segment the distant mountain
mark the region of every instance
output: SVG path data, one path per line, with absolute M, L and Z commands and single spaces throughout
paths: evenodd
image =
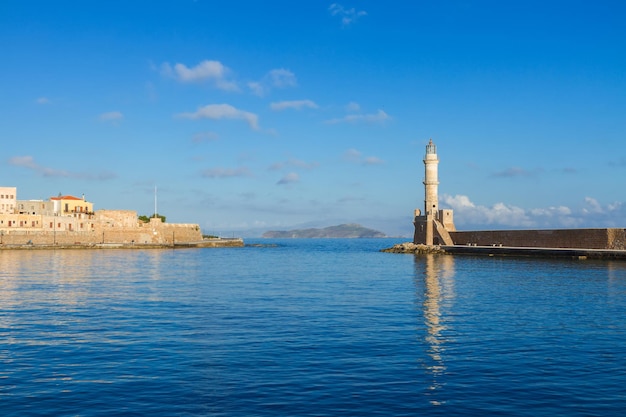
M 320 228 L 298 229 L 286 231 L 268 231 L 262 234 L 262 238 L 383 238 L 387 236 L 383 233 L 372 229 L 366 228 L 358 224 L 342 224 L 337 226 L 332 226 L 324 228 Z

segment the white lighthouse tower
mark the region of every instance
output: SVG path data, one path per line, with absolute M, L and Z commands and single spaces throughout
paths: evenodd
M 431 139 L 426 147 L 426 153 L 423 161 L 425 166 L 425 175 L 423 183 L 425 187 L 425 215 L 431 215 L 435 218 L 437 217 L 438 209 L 438 166 L 439 160 L 436 152 L 436 148 Z
M 423 160 L 425 168 L 425 174 L 423 183 L 425 188 L 424 201 L 424 214 L 417 208 L 414 214 L 414 224 L 415 228 L 414 237 L 414 243 L 418 244 L 433 245 L 453 245 L 449 232 L 455 230 L 452 210 L 439 210 L 438 195 L 438 168 L 439 160 L 437 154 L 436 147 L 431 138 L 426 148 L 426 153 Z

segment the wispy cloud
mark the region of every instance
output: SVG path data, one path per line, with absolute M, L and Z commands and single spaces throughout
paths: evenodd
M 229 68 L 223 65 L 221 62 L 212 60 L 205 60 L 193 67 L 188 67 L 184 64 L 178 63 L 173 66 L 166 62 L 161 65 L 161 74 L 173 78 L 182 83 L 189 83 L 212 82 L 216 88 L 227 91 L 238 91 L 239 88 L 236 82 L 230 79 L 231 72 Z
M 346 105 L 346 111 L 350 112 L 351 113 L 359 112 L 360 110 L 360 106 L 358 103 L 354 102 L 351 102 Z
M 317 104 L 310 100 L 296 100 L 292 101 L 287 101 L 273 102 L 269 105 L 272 110 L 279 111 L 287 109 L 291 109 L 300 110 L 304 108 L 310 108 L 314 109 L 319 108 Z
M 362 153 L 356 149 L 352 148 L 345 151 L 343 155 L 344 159 L 350 162 L 359 164 L 364 165 L 377 165 L 384 164 L 383 160 L 377 157 L 373 156 L 366 157 L 362 157 Z
M 99 115 L 98 118 L 101 122 L 107 122 L 116 125 L 121 121 L 124 117 L 122 113 L 118 111 L 112 111 L 110 112 L 106 112 Z
M 338 3 L 334 3 L 329 6 L 328 10 L 332 16 L 336 16 L 341 18 L 342 24 L 344 27 L 348 26 L 353 23 L 358 19 L 363 16 L 367 15 L 367 12 L 363 11 L 358 11 L 354 8 L 347 9 Z
M 538 169 L 533 171 L 529 171 L 525 169 L 518 167 L 511 167 L 502 171 L 496 172 L 491 175 L 493 177 L 507 178 L 518 177 L 531 177 L 537 174 L 543 170 Z
M 40 97 L 35 100 L 36 103 L 41 105 L 48 104 L 50 103 L 50 99 L 46 97 Z
M 192 119 L 200 119 L 204 118 L 213 120 L 228 119 L 236 119 L 245 121 L 253 130 L 259 130 L 258 117 L 256 114 L 238 109 L 228 104 L 211 104 L 200 108 L 195 112 L 178 114 L 177 117 Z
M 347 123 L 383 123 L 391 119 L 391 118 L 387 113 L 379 109 L 377 113 L 369 114 L 349 114 L 341 118 L 337 118 L 328 120 L 324 123 L 330 124 Z
M 615 160 L 609 162 L 609 166 L 614 167 L 620 167 L 618 168 L 626 167 L 626 157 L 622 157 L 621 159 Z
M 299 182 L 300 178 L 298 174 L 294 172 L 290 172 L 281 178 L 277 183 L 277 185 L 286 185 L 294 183 Z
M 205 170 L 201 173 L 202 177 L 207 178 L 214 178 L 218 179 L 238 177 L 248 177 L 252 175 L 248 168 L 244 167 L 232 168 L 225 168 L 217 167 L 215 168 L 210 168 Z
M 261 97 L 269 93 L 274 88 L 288 88 L 297 86 L 297 79 L 294 73 L 288 69 L 278 68 L 270 71 L 259 81 L 253 81 L 248 83 L 248 86 L 252 93 Z
M 195 134 L 194 134 L 191 140 L 195 143 L 203 143 L 218 140 L 218 136 L 216 133 L 212 132 L 199 132 Z
M 293 87 L 297 86 L 297 80 L 294 73 L 289 70 L 282 68 L 274 69 L 269 72 L 268 75 L 272 86 L 279 88 Z
M 378 157 L 370 156 L 371 157 L 366 157 L 363 162 L 364 165 L 380 165 L 384 163 L 384 161 Z
M 271 165 L 268 169 L 272 171 L 280 170 L 288 167 L 292 167 L 309 170 L 319 167 L 319 162 L 308 162 L 295 158 L 291 158 L 286 161 L 281 162 L 277 162 Z
M 109 180 L 117 177 L 116 174 L 107 171 L 96 174 L 90 173 L 78 173 L 46 167 L 37 164 L 32 156 L 16 156 L 9 159 L 8 161 L 10 165 L 16 166 L 28 169 L 33 171 L 37 174 L 44 177 L 54 177 L 93 180 Z

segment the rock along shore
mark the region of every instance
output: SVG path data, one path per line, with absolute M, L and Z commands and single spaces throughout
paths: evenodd
M 447 253 L 439 246 L 430 246 L 421 244 L 417 244 L 410 242 L 403 243 L 397 244 L 390 248 L 382 249 L 381 252 L 392 253 L 419 254 L 440 254 Z

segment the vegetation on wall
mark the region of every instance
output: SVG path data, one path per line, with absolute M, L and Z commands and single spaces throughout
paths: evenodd
M 154 214 L 149 216 L 143 215 L 138 216 L 139 221 L 141 221 L 147 223 L 150 221 L 150 218 L 156 217 L 160 218 L 163 223 L 167 222 L 166 221 L 166 216 L 162 215 L 161 215 L 157 213 L 155 216 Z

